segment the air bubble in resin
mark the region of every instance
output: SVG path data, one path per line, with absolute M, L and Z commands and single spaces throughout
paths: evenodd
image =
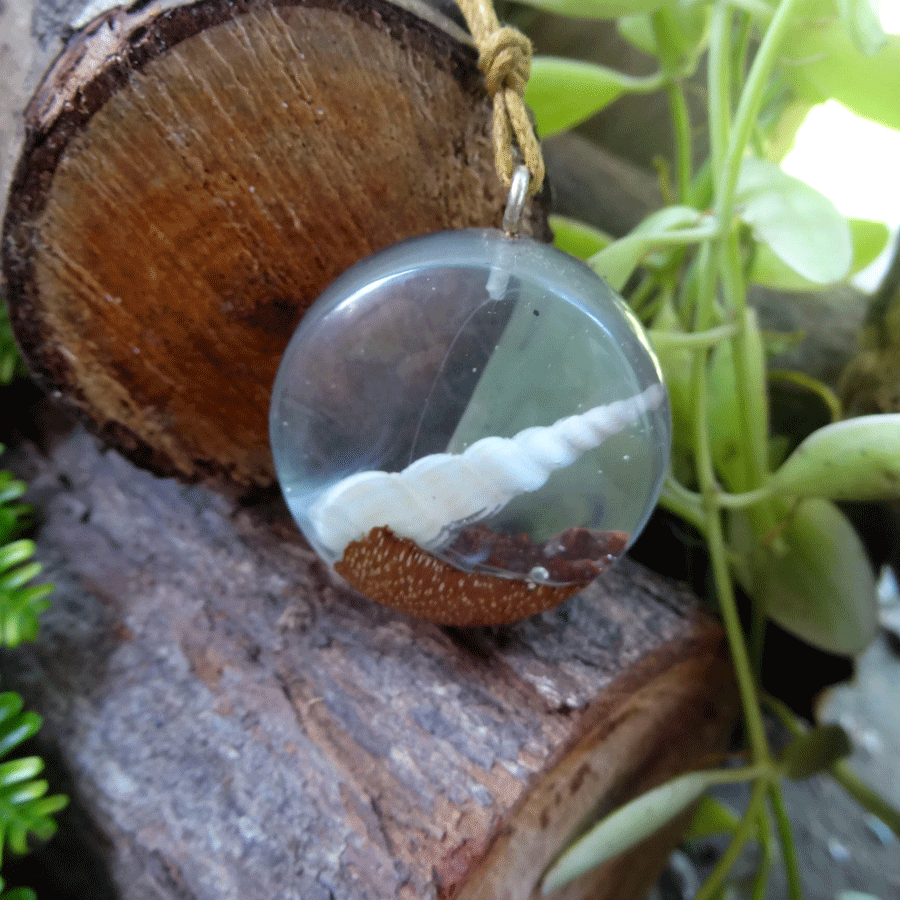
M 437 234 L 405 242 L 364 260 L 333 283 L 308 312 L 288 345 L 275 383 L 270 420 L 272 448 L 280 483 L 292 514 L 315 551 L 358 590 L 383 603 L 435 621 L 464 625 L 509 621 L 552 606 L 590 582 L 634 541 L 658 498 L 670 448 L 670 413 L 659 367 L 635 319 L 618 296 L 585 265 L 550 246 L 488 229 Z

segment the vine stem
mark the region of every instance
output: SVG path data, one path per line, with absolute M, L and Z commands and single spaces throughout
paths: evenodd
M 653 14 L 652 21 L 658 54 L 667 77 L 666 92 L 673 121 L 676 156 L 678 203 L 687 204 L 691 183 L 692 155 L 692 130 L 684 91 L 680 80 L 677 76 L 677 65 L 678 61 L 672 48 L 673 16 L 671 10 L 663 8 Z
M 763 500 L 771 498 L 774 494 L 773 489 L 767 485 L 747 492 L 737 493 L 722 493 L 718 496 L 717 501 L 718 505 L 722 508 L 733 509 L 742 509 L 753 506 Z
M 789 370 L 769 369 L 768 374 L 769 381 L 776 381 L 795 386 L 800 389 L 817 396 L 824 406 L 828 409 L 832 422 L 838 422 L 842 416 L 842 404 L 836 393 L 827 385 L 817 379 L 802 372 Z
M 724 339 L 734 336 L 737 332 L 737 325 L 729 324 L 705 331 L 681 332 L 651 329 L 647 331 L 648 336 L 656 349 L 662 348 L 695 349 L 702 350 L 716 345 Z
M 744 509 L 773 496 L 775 492 L 770 484 L 753 491 L 741 493 L 730 493 L 723 491 L 718 491 L 715 495 L 715 505 L 723 509 Z M 669 476 L 666 481 L 667 486 L 686 503 L 698 509 L 702 509 L 704 501 L 703 495 L 693 491 L 676 481 L 673 477 Z
M 760 778 L 755 782 L 745 814 L 738 825 L 727 848 L 695 896 L 695 900 L 712 900 L 717 894 L 725 878 L 731 870 L 746 843 L 752 836 L 754 827 L 762 810 L 768 782 L 766 778 Z
M 879 818 L 892 829 L 895 835 L 900 839 L 900 812 L 853 771 L 845 760 L 839 760 L 831 766 L 829 772 L 836 782 L 858 803 L 865 809 Z
M 678 203 L 687 204 L 691 181 L 692 155 L 692 132 L 687 104 L 683 87 L 680 82 L 672 82 L 666 86 L 667 95 L 675 125 L 677 166 Z
M 741 700 L 753 761 L 758 764 L 771 764 L 771 754 L 766 736 L 756 688 L 756 681 L 739 617 L 722 529 L 721 515 L 717 507 L 707 510 L 706 521 L 706 534 L 709 545 L 713 575 L 724 625 L 730 648 Z
M 705 521 L 702 510 L 699 505 L 686 500 L 674 486 L 674 482 L 667 480 L 660 498 L 659 504 L 695 527 L 700 533 L 704 535 Z
M 726 236 L 734 213 L 736 187 L 741 163 L 763 98 L 765 87 L 798 0 L 782 0 L 765 33 L 749 73 L 732 123 L 728 85 L 722 81 L 729 39 L 730 11 L 725 0 L 714 7 L 711 29 L 709 57 L 710 130 L 715 191 L 714 204 L 716 220 Z M 717 486 L 709 444 L 710 438 L 707 404 L 707 370 L 705 354 L 696 355 L 692 371 L 695 403 L 698 478 L 703 498 L 714 579 L 737 678 L 753 760 L 761 763 L 771 761 L 756 690 L 756 683 L 738 613 L 728 563 L 719 507 L 716 502 Z M 735 269 L 734 243 L 721 235 L 704 246 L 708 263 L 715 250 L 720 274 L 726 307 L 735 312 L 740 331 L 733 339 L 736 365 L 740 366 L 738 385 L 743 382 L 748 362 L 746 300 L 741 274 Z M 747 397 L 739 390 L 738 395 L 744 439 L 748 442 L 755 477 L 747 488 L 758 488 L 763 448 L 755 446 Z M 713 323 L 715 295 L 715 273 L 702 284 L 695 325 L 698 330 L 708 330 Z M 722 148 L 727 133 L 727 150 Z
M 715 171 L 716 194 L 714 206 L 717 219 L 727 236 L 717 244 L 717 258 L 724 303 L 734 313 L 739 331 L 732 339 L 732 353 L 736 384 L 749 388 L 737 391 L 736 402 L 741 438 L 745 451 L 742 455 L 744 463 L 743 483 L 731 486 L 748 493 L 764 487 L 769 478 L 767 434 L 757 435 L 754 425 L 761 416 L 754 416 L 754 402 L 760 402 L 752 386 L 766 384 L 761 354 L 751 352 L 751 319 L 747 311 L 746 280 L 737 236 L 729 228 L 734 215 L 738 180 L 745 152 L 760 112 L 768 83 L 798 0 L 781 0 L 763 37 L 748 74 L 729 133 L 728 144 L 721 171 Z M 749 507 L 747 513 L 753 532 L 758 535 L 770 533 L 776 525 L 776 514 L 771 503 L 764 502 Z M 754 603 L 752 636 L 755 659 L 758 663 L 762 656 L 767 613 L 763 598 L 757 596 Z
M 785 809 L 784 802 L 778 784 L 771 783 L 768 790 L 769 801 L 775 820 L 782 848 L 789 900 L 802 900 L 802 883 L 791 825 Z
M 724 185 L 723 178 L 725 167 L 726 153 L 729 147 L 729 134 L 731 123 L 730 67 L 729 62 L 731 10 L 728 3 L 722 0 L 712 8 L 708 68 L 708 88 L 710 107 L 710 151 L 713 179 L 716 190 L 717 209 L 720 194 Z M 718 219 L 721 225 L 725 223 L 725 219 Z
M 736 189 L 743 157 L 762 104 L 767 84 L 798 0 L 781 0 L 763 37 L 747 77 L 731 127 L 721 171 L 715 171 L 716 194 L 715 199 L 716 218 L 726 233 L 734 214 Z M 733 340 L 734 360 L 738 385 L 745 381 L 749 374 L 746 298 L 737 247 L 734 241 L 723 240 L 719 246 L 719 264 L 725 301 L 735 314 L 740 330 Z M 746 491 L 757 488 L 765 481 L 766 463 L 764 448 L 758 447 L 753 439 L 749 392 L 738 391 L 737 399 L 748 463 L 748 482 L 743 486 Z
M 697 353 L 692 364 L 691 375 L 695 416 L 694 421 L 697 473 L 705 519 L 705 532 L 708 543 L 716 591 L 733 662 L 753 760 L 757 764 L 770 763 L 771 759 L 756 691 L 756 682 L 738 614 L 722 527 L 721 513 L 716 500 L 720 490 L 715 474 L 711 452 L 708 400 L 708 376 L 707 353 Z M 728 92 L 722 82 L 721 66 L 726 57 L 729 17 L 724 2 L 715 7 L 711 28 L 708 73 L 710 108 L 710 133 L 712 148 L 716 210 L 731 209 L 734 205 L 723 202 L 720 195 L 724 189 L 725 170 L 722 160 L 722 146 L 730 118 Z M 715 244 L 724 240 L 721 236 L 706 243 L 700 249 L 701 283 L 693 327 L 698 331 L 710 330 L 715 313 L 715 293 L 717 266 L 711 265 Z M 725 220 L 716 218 L 721 228 Z
M 765 900 L 768 879 L 772 866 L 773 853 L 771 829 L 763 807 L 761 805 L 758 817 L 757 835 L 759 840 L 762 857 L 760 861 L 753 885 L 751 900 Z
M 733 215 L 736 189 L 741 163 L 755 122 L 758 116 L 769 77 L 774 66 L 779 49 L 787 31 L 794 10 L 800 0 L 781 0 L 759 46 L 743 89 L 730 133 L 721 179 L 716 178 L 717 191 L 716 198 L 717 219 L 724 225 Z

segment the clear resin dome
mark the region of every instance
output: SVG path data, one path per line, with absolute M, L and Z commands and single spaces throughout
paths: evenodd
M 355 587 L 379 601 L 437 621 L 468 625 L 507 621 L 553 605 L 589 582 L 626 549 L 643 527 L 659 495 L 670 448 L 670 412 L 659 368 L 638 324 L 621 299 L 585 265 L 550 246 L 490 229 L 441 233 L 405 242 L 364 260 L 335 281 L 306 314 L 288 346 L 275 383 L 270 420 L 272 448 L 278 476 L 290 510 L 315 551 Z

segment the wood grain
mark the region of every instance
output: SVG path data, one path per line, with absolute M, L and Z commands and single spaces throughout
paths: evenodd
M 28 122 L 30 133 L 14 179 L 4 228 L 3 251 L 12 320 L 27 360 L 48 389 L 64 398 L 109 441 L 154 470 L 194 479 L 213 473 L 245 486 L 272 483 L 273 473 L 266 432 L 269 395 L 280 355 L 301 314 L 336 275 L 370 253 L 410 236 L 451 228 L 499 224 L 505 197 L 493 170 L 488 104 L 472 50 L 424 20 L 381 0 L 263 0 L 203 0 L 149 17 L 121 13 L 73 38 L 49 85 L 44 85 Z

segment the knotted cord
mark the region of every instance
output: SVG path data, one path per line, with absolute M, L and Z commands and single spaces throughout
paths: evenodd
M 517 29 L 500 24 L 490 0 L 457 0 L 479 53 L 479 67 L 485 77 L 486 88 L 493 101 L 493 135 L 495 162 L 499 177 L 506 187 L 510 186 L 516 163 L 513 148 L 513 141 L 518 146 L 524 163 L 531 173 L 529 194 L 533 196 L 541 187 L 545 173 L 543 157 L 524 102 L 524 95 L 531 68 L 532 45 L 528 38 Z

